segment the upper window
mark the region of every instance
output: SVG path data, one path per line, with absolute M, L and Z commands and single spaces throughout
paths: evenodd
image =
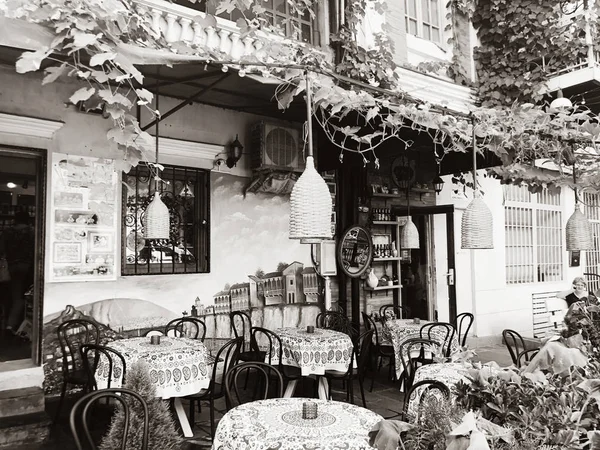
M 563 280 L 563 264 L 562 213 L 560 195 L 545 190 L 537 194 L 531 194 L 526 187 L 508 185 L 504 187 L 505 207 L 505 249 L 506 283 L 513 284 L 558 281 Z
M 442 38 L 443 28 L 442 24 L 443 14 L 443 5 L 442 0 L 405 0 L 405 9 L 406 29 L 407 33 L 433 42 L 438 44 L 442 44 Z
M 302 15 L 294 14 L 291 7 L 286 0 L 262 0 L 259 5 L 264 9 L 264 18 L 270 25 L 281 31 L 282 35 L 304 42 L 313 43 L 313 29 L 314 25 L 309 12 L 307 11 Z M 175 0 L 174 3 L 200 11 L 206 12 L 210 14 L 216 15 L 216 2 L 208 0 L 200 0 L 196 2 L 192 2 L 189 0 Z M 224 12 L 217 16 L 235 22 L 239 19 L 245 16 L 249 19 L 254 18 L 251 9 L 247 10 L 242 14 L 239 9 L 235 8 L 230 13 Z
M 147 166 L 140 165 L 124 175 L 122 233 L 122 275 L 192 273 L 209 272 L 209 251 L 210 247 L 209 232 L 209 182 L 210 172 L 203 170 L 165 166 L 158 189 L 161 193 L 161 198 L 170 211 L 170 238 L 162 240 L 144 240 L 145 211 L 155 192 L 155 182 Z

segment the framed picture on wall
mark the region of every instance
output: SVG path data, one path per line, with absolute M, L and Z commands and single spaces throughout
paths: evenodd
M 89 248 L 90 252 L 106 252 L 111 251 L 112 247 L 112 233 L 108 232 L 101 232 L 89 231 Z
M 570 254 L 570 262 L 569 266 L 572 267 L 579 267 L 580 265 L 580 251 L 578 250 L 574 251 L 571 251 Z
M 81 242 L 55 242 L 53 249 L 53 261 L 56 263 L 82 263 L 82 246 Z

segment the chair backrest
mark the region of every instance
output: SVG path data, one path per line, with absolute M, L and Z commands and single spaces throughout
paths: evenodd
M 91 382 L 93 390 L 97 390 L 97 386 L 95 374 L 100 368 L 107 379 L 107 388 L 111 388 L 113 377 L 121 380 L 121 385 L 124 385 L 126 372 L 126 362 L 124 356 L 118 351 L 106 346 L 91 344 L 82 344 L 81 350 L 83 365 Z M 105 356 L 101 362 L 102 356 Z
M 456 331 L 452 324 L 444 322 L 434 322 L 432 323 L 424 324 L 420 330 L 420 337 L 423 339 L 427 339 L 439 342 L 441 346 L 442 354 L 447 357 L 450 356 L 452 344 Z
M 425 353 L 435 353 L 440 347 L 440 343 L 429 339 L 417 338 L 408 339 L 401 344 L 399 350 L 400 358 L 403 366 L 404 376 L 404 385 L 405 391 L 408 391 L 412 385 L 417 368 L 421 365 L 429 364 L 433 362 L 432 358 L 427 358 Z
M 405 306 L 398 306 L 391 304 L 387 304 L 389 305 L 384 305 L 380 307 L 379 312 L 380 317 L 384 320 L 389 319 L 406 319 L 410 317 L 411 311 L 409 307 Z
M 517 358 L 517 362 L 516 364 L 518 368 L 521 368 L 525 362 L 530 362 L 531 360 L 540 350 L 539 348 L 534 348 L 536 349 L 530 349 L 521 351 L 518 355 Z
M 185 337 L 193 339 L 198 339 L 204 342 L 206 331 L 205 323 L 200 319 L 192 317 L 182 317 L 170 321 L 165 328 L 165 335 L 177 337 Z
M 418 423 L 419 421 L 419 417 L 423 403 L 432 392 L 432 391 L 437 390 L 448 401 L 450 401 L 450 389 L 442 382 L 435 380 L 421 380 L 410 387 L 404 397 L 404 403 L 403 410 L 404 420 L 408 421 L 409 419 L 407 416 L 409 404 L 413 395 L 416 395 L 416 390 L 421 390 L 418 403 L 416 406 L 416 416 L 413 422 Z
M 111 388 L 88 393 L 78 400 L 73 407 L 70 414 L 70 427 L 78 450 L 83 450 L 85 443 L 89 444 L 89 448 L 94 450 L 97 448 L 92 438 L 88 425 L 88 416 L 93 404 L 103 398 L 112 399 L 120 404 L 123 412 L 123 431 L 120 449 L 125 450 L 127 446 L 127 440 L 129 433 L 129 429 L 141 431 L 142 435 L 142 439 L 141 450 L 148 450 L 149 419 L 148 406 L 144 399 L 136 392 L 125 388 Z M 135 417 L 140 420 L 130 420 Z M 136 410 L 132 414 L 132 409 Z
M 454 325 L 457 331 L 458 335 L 459 343 L 461 347 L 465 347 L 469 331 L 473 323 L 474 319 L 474 314 L 466 312 L 457 315 L 454 321 Z
M 332 330 L 345 333 L 352 337 L 355 335 L 355 330 L 350 320 L 344 313 L 336 311 L 326 311 L 318 314 L 316 318 L 316 324 L 317 328 L 329 329 Z
M 57 331 L 59 342 L 61 348 L 63 364 L 62 369 L 64 375 L 68 375 L 78 370 L 83 369 L 80 347 L 84 344 L 100 344 L 100 332 L 98 324 L 87 319 L 80 318 L 65 321 L 59 325 Z
M 242 336 L 228 341 L 220 348 L 216 354 L 213 366 L 213 371 L 209 387 L 210 395 L 214 397 L 222 397 L 225 393 L 223 379 L 230 367 L 234 366 L 237 364 L 243 341 Z
M 238 387 L 238 381 L 239 375 L 245 372 L 249 375 L 249 370 L 254 370 L 260 379 L 254 381 L 258 386 L 263 388 L 262 396 L 256 398 L 256 395 L 252 400 L 266 399 L 269 398 L 269 389 L 271 376 L 274 376 L 277 383 L 274 398 L 283 398 L 283 378 L 279 370 L 275 367 L 269 364 L 262 362 L 244 362 L 229 368 L 225 376 L 224 383 L 225 387 L 227 410 L 231 409 L 234 401 L 234 395 L 238 405 L 243 403 Z
M 377 328 L 376 324 L 372 317 L 368 315 L 363 310 L 362 314 L 363 320 L 365 327 L 366 330 L 372 330 L 374 331 L 375 341 L 375 345 L 379 346 L 380 344 L 379 334 Z
M 250 342 L 250 348 L 255 355 L 264 355 L 265 359 L 264 362 L 270 365 L 275 361 L 277 365 L 281 368 L 282 364 L 281 357 L 283 348 L 282 347 L 282 343 L 280 337 L 272 331 L 262 327 L 253 327 Z
M 241 351 L 244 352 L 246 351 L 246 345 L 250 343 L 251 336 L 252 330 L 252 324 L 251 319 L 249 315 L 241 311 L 234 311 L 229 314 L 230 318 L 231 327 L 233 331 L 235 338 L 241 337 L 243 338 Z
M 360 380 L 364 379 L 371 355 L 370 354 L 370 350 L 375 329 L 367 330 L 360 334 L 355 344 L 355 353 L 358 369 L 358 373 Z M 352 367 L 352 364 L 349 365 Z
M 509 329 L 505 329 L 502 333 L 505 344 L 508 350 L 512 360 L 513 364 L 518 365 L 518 356 L 522 351 L 526 350 L 525 342 L 521 335 L 517 332 L 513 330 Z

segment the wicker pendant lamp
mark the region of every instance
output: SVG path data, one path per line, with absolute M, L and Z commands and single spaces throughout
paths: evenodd
M 481 198 L 477 182 L 477 169 L 476 165 L 477 147 L 475 128 L 475 120 L 472 125 L 473 155 L 473 171 L 474 197 L 471 203 L 467 207 L 462 216 L 461 225 L 461 249 L 493 249 L 493 218 L 490 210 Z
M 155 179 L 155 193 L 152 200 L 146 209 L 144 235 L 145 239 L 169 239 L 170 225 L 170 214 L 168 209 L 161 199 L 159 189 L 159 178 L 158 168 L 156 168 L 157 172 Z M 156 164 L 158 164 L 159 158 L 159 121 L 157 117 L 155 128 Z M 155 102 L 157 112 L 159 105 L 159 94 L 157 86 L 156 98 Z
M 419 249 L 420 246 L 419 241 L 419 232 L 410 215 L 410 205 L 409 188 L 407 188 L 407 214 L 408 216 L 406 224 L 403 226 L 400 235 L 400 249 Z
M 323 240 L 332 238 L 331 220 L 332 208 L 332 201 L 330 192 L 326 183 L 314 167 L 312 126 L 312 112 L 310 82 L 307 72 L 306 80 L 307 126 L 307 154 L 305 170 L 295 184 L 291 193 L 290 200 L 291 209 L 290 213 L 289 234 L 290 239 L 300 239 L 302 243 L 317 243 Z
M 593 234 L 591 224 L 579 208 L 579 198 L 577 188 L 574 188 L 575 200 L 575 210 L 567 222 L 565 230 L 566 234 L 566 251 L 589 250 L 594 250 Z M 573 180 L 576 185 L 576 168 L 574 164 L 573 169 Z

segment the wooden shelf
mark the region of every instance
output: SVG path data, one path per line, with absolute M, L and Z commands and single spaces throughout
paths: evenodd
M 368 291 L 379 291 L 395 289 L 401 289 L 403 286 L 399 284 L 395 284 L 397 285 L 387 286 L 378 286 L 374 288 L 373 288 L 366 286 L 365 285 L 365 290 Z
M 373 260 L 375 262 L 379 262 L 394 261 L 398 261 L 402 258 L 398 257 L 374 257 Z
M 372 221 L 371 224 L 374 225 L 399 225 L 402 223 L 395 221 Z
M 371 197 L 394 198 L 406 198 L 406 192 L 398 194 L 384 193 L 375 193 L 371 194 Z M 425 188 L 412 188 L 411 187 L 410 192 L 419 193 L 435 193 L 435 189 Z

